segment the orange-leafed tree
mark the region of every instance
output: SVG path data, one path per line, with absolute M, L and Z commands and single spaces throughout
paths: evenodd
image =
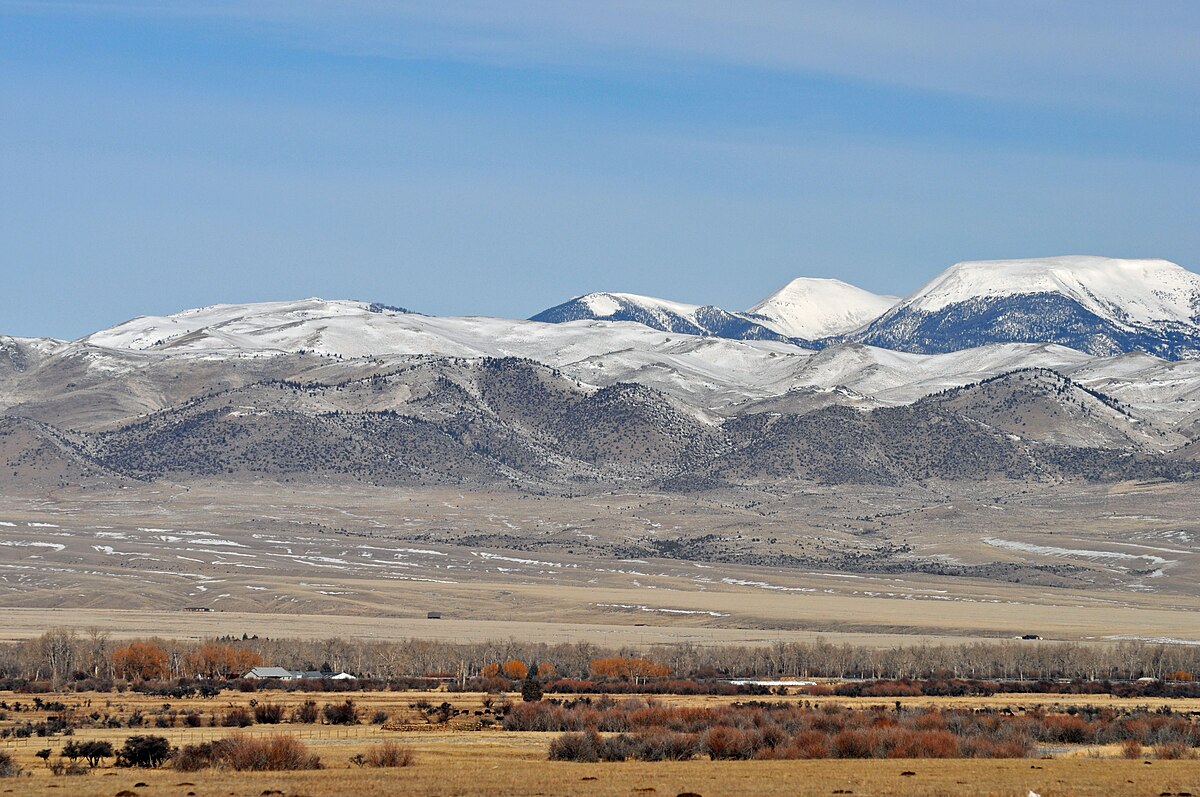
M 255 652 L 238 646 L 216 642 L 203 643 L 187 659 L 189 669 L 198 675 L 209 678 L 230 677 L 241 675 L 262 663 L 262 657 Z
M 523 662 L 517 659 L 513 659 L 506 662 L 502 665 L 501 669 L 505 677 L 514 680 L 524 679 L 527 675 L 529 670 L 528 666 Z
M 605 678 L 637 681 L 652 678 L 660 678 L 669 676 L 671 672 L 670 668 L 643 658 L 631 657 L 611 657 L 592 660 L 590 667 L 593 676 Z
M 542 679 L 554 678 L 557 674 L 556 668 L 550 662 L 542 662 L 538 664 L 536 672 L 538 677 Z
M 170 671 L 168 654 L 162 647 L 152 642 L 135 641 L 114 651 L 112 657 L 114 671 L 120 677 L 132 680 L 148 680 L 166 677 Z
M 493 678 L 498 676 L 500 672 L 500 665 L 497 663 L 489 663 L 482 668 L 481 675 L 485 678 Z

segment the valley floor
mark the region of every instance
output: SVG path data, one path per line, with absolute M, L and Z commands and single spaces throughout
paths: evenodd
M 70 490 L 0 495 L 0 638 L 35 637 L 51 626 L 98 627 L 126 637 L 155 633 L 182 638 L 227 634 L 384 638 L 584 640 L 616 646 L 688 641 L 712 645 L 815 637 L 890 647 L 906 640 L 991 639 L 1035 634 L 1047 639 L 1102 643 L 1130 638 L 1200 643 L 1200 534 L 1194 513 L 1200 487 L 1188 484 L 1048 485 L 985 482 L 903 489 L 794 485 L 786 489 L 690 494 L 643 492 L 550 496 L 443 489 L 375 489 L 253 483 L 142 486 L 125 490 Z

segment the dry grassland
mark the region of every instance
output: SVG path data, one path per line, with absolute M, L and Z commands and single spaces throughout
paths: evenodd
M 673 797 L 686 791 L 710 797 L 741 795 L 975 795 L 1025 795 L 1030 789 L 1046 797 L 1124 794 L 1139 797 L 1200 792 L 1200 762 L 1101 759 L 1090 756 L 1116 756 L 1116 750 L 1079 748 L 1064 750 L 1055 758 L 1003 760 L 873 760 L 636 762 L 581 764 L 547 761 L 547 747 L 554 734 L 477 730 L 474 711 L 483 709 L 485 694 L 411 693 L 349 694 L 367 719 L 377 710 L 389 713 L 389 724 L 344 727 L 288 724 L 252 727 L 241 732 L 259 736 L 281 733 L 295 734 L 320 757 L 326 769 L 313 772 L 257 773 L 115 769 L 110 763 L 82 777 L 54 777 L 34 753 L 48 746 L 57 754 L 66 738 L 28 739 L 1 743 L 31 775 L 0 781 L 0 794 L 112 797 L 126 790 L 138 795 L 170 795 L 202 797 L 341 797 L 353 795 L 537 795 Z M 1170 705 L 1174 711 L 1200 711 L 1200 700 L 1162 701 L 1051 695 L 1001 695 L 989 698 L 952 699 L 906 698 L 901 703 L 952 706 L 1112 705 L 1121 707 Z M 293 708 L 305 700 L 340 702 L 347 694 L 261 692 L 253 694 L 224 693 L 217 698 L 168 701 L 174 709 L 198 709 L 218 715 L 254 700 Z M 165 735 L 176 745 L 216 739 L 238 732 L 231 728 L 79 729 L 75 740 L 109 740 L 117 746 L 129 735 L 143 733 Z M 85 694 L 43 697 L 124 716 L 137 709 L 147 714 L 162 707 L 164 700 L 143 695 Z M 416 751 L 415 766 L 388 770 L 359 769 L 349 758 L 385 740 L 399 741 Z M 436 704 L 446 700 L 467 712 L 444 726 L 427 724 L 411 704 L 423 699 Z M 733 702 L 732 697 L 655 697 L 673 704 L 715 705 Z M 894 701 L 821 698 L 846 705 L 870 706 Z M 29 703 L 30 696 L 0 693 L 0 701 Z M 6 723 L 38 717 L 30 712 L 17 712 Z
M 419 745 L 416 766 L 393 770 L 332 769 L 294 773 L 178 773 L 166 771 L 104 770 L 75 779 L 29 778 L 16 783 L 0 782 L 0 791 L 48 797 L 113 797 L 126 789 L 137 795 L 171 795 L 203 797 L 348 797 L 382 795 L 431 796 L 544 795 L 548 797 L 669 797 L 688 792 L 710 797 L 788 797 L 845 794 L 867 797 L 887 795 L 966 795 L 1023 797 L 1030 789 L 1046 797 L 1105 797 L 1112 795 L 1155 797 L 1164 793 L 1200 793 L 1200 766 L 1196 762 L 1093 760 L 950 760 L 683 762 L 588 764 L 545 762 L 543 746 L 528 749 L 476 746 L 456 750 L 452 745 Z

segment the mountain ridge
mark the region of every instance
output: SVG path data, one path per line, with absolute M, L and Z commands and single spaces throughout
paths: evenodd
M 855 341 L 890 349 L 926 354 L 945 353 L 996 343 L 1055 343 L 1096 355 L 1109 356 L 1139 350 L 1170 360 L 1200 358 L 1200 277 L 1176 264 L 1161 259 L 1126 259 L 1078 255 L 1012 260 L 964 261 L 951 266 L 906 298 L 879 296 L 836 279 L 798 278 L 743 313 L 627 294 L 611 293 L 586 294 L 531 317 L 551 323 L 582 320 L 634 321 L 660 330 L 743 339 L 772 339 L 772 332 L 799 346 L 818 349 L 839 342 Z M 698 322 L 699 313 L 708 314 L 710 321 Z

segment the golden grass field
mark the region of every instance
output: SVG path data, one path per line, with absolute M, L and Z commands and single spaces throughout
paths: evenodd
M 1059 751 L 1055 758 L 1000 760 L 876 760 L 635 762 L 584 764 L 547 761 L 547 747 L 554 734 L 477 730 L 474 711 L 483 708 L 485 695 L 477 693 L 407 692 L 351 694 L 365 719 L 380 710 L 389 714 L 386 726 L 363 724 L 349 727 L 289 724 L 251 727 L 241 732 L 261 736 L 279 733 L 295 734 L 320 757 L 326 769 L 310 772 L 260 773 L 119 769 L 107 764 L 85 776 L 55 777 L 34 754 L 47 746 L 56 754 L 67 738 L 6 740 L 0 746 L 12 752 L 29 775 L 0 781 L 0 794 L 114 796 L 120 793 L 206 797 L 342 797 L 346 795 L 571 795 L 672 797 L 687 792 L 708 796 L 760 795 L 1026 795 L 1030 789 L 1044 796 L 1200 794 L 1200 761 L 1121 760 L 1115 750 L 1082 748 Z M 911 704 L 1032 707 L 1092 704 L 1124 707 L 1170 705 L 1174 711 L 1200 711 L 1200 700 L 1157 701 L 1057 695 L 1001 695 L 988 698 L 905 698 L 900 702 Z M 309 698 L 322 703 L 345 700 L 347 693 L 224 693 L 217 698 L 168 701 L 174 709 L 195 708 L 218 714 L 254 700 L 292 707 Z M 164 699 L 134 694 L 68 694 L 42 698 L 125 717 L 136 709 L 148 714 L 163 705 Z M 175 745 L 218 739 L 236 732 L 233 728 L 80 729 L 74 739 L 106 739 L 117 745 L 134 732 L 164 735 Z M 416 751 L 416 764 L 401 769 L 360 769 L 349 762 L 352 756 L 386 740 L 399 741 Z M 410 703 L 447 701 L 469 712 L 444 726 L 427 724 Z M 657 697 L 656 700 L 687 705 L 715 705 L 731 702 L 731 697 Z M 891 704 L 894 700 L 821 698 L 849 705 Z M 9 714 L 5 725 L 45 715 L 24 711 Z M 0 701 L 29 703 L 31 696 L 0 692 Z
M 80 778 L 29 778 L 0 788 L 7 793 L 55 796 L 110 797 L 127 790 L 137 795 L 194 795 L 198 797 L 344 797 L 384 795 L 429 796 L 542 795 L 549 797 L 670 797 L 689 792 L 709 797 L 829 795 L 947 795 L 1026 795 L 1031 789 L 1045 797 L 1106 797 L 1113 794 L 1140 797 L 1196 792 L 1200 784 L 1200 767 L 1195 762 L 1103 760 L 948 760 L 686 762 L 579 764 L 544 761 L 544 750 L 480 746 L 454 750 L 451 745 L 418 745 L 418 762 L 412 767 L 388 770 L 327 769 L 315 772 L 283 773 L 176 773 L 169 771 L 103 770 Z

